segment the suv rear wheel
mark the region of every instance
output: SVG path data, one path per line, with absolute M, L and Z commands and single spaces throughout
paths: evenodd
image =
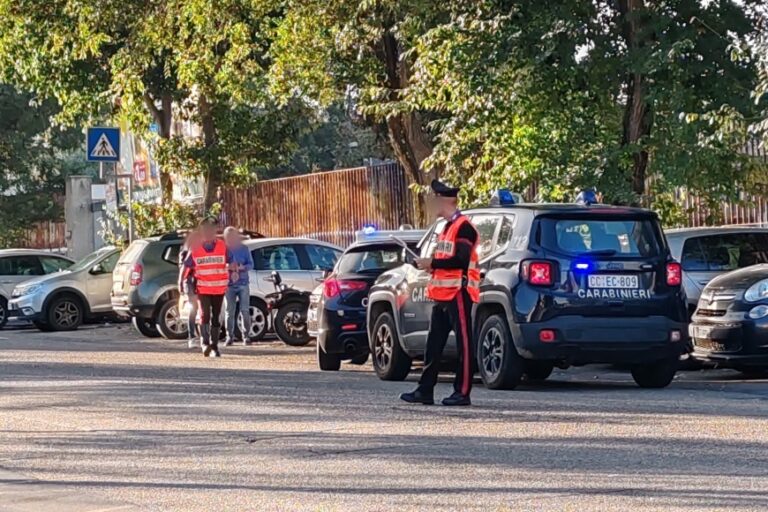
M 83 323 L 84 312 L 81 300 L 73 295 L 65 294 L 54 298 L 47 307 L 47 316 L 46 323 L 53 331 L 64 331 L 75 330 Z
M 489 317 L 484 321 L 480 333 L 477 351 L 477 362 L 481 378 L 488 389 L 514 389 L 520 382 L 525 371 L 525 362 L 516 351 L 507 323 L 500 315 L 496 314 Z
M 673 379 L 678 368 L 679 364 L 677 357 L 668 359 L 657 361 L 644 365 L 639 365 L 632 368 L 631 373 L 634 380 L 641 388 L 663 388 L 669 385 Z
M 374 324 L 372 345 L 373 365 L 378 376 L 381 380 L 400 381 L 404 380 L 410 372 L 412 360 L 403 350 L 400 345 L 394 320 L 390 312 L 384 312 L 378 316 Z
M 542 381 L 547 379 L 552 373 L 554 368 L 554 364 L 546 361 L 535 361 L 527 360 L 525 363 L 525 378 L 529 381 Z
M 178 303 L 178 299 L 174 298 L 167 301 L 163 304 L 158 313 L 156 321 L 156 330 L 165 338 L 171 340 L 181 340 L 187 338 L 188 332 L 187 319 L 182 316 L 179 310 Z
M 149 319 L 141 318 L 133 316 L 132 319 L 132 324 L 135 329 L 141 334 L 146 337 L 151 338 L 155 338 L 160 337 L 160 333 L 157 329 L 155 322 Z

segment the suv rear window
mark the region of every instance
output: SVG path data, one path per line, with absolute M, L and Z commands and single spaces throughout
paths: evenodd
M 123 263 L 132 262 L 136 260 L 142 251 L 148 243 L 142 240 L 137 240 L 130 244 L 128 248 L 122 255 L 119 260 L 119 263 Z
M 661 245 L 658 238 L 658 229 L 654 220 L 638 218 L 545 218 L 540 219 L 542 228 L 540 243 L 545 249 L 567 254 L 605 253 L 606 256 L 615 255 L 629 257 L 651 257 L 659 254 Z
M 689 271 L 727 271 L 762 263 L 768 263 L 768 233 L 729 233 L 691 238 L 685 241 L 681 257 L 683 269 Z

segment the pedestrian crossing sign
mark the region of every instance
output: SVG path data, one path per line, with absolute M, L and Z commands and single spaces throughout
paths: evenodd
M 118 162 L 120 159 L 120 129 L 112 127 L 93 127 L 87 129 L 87 161 L 108 162 Z

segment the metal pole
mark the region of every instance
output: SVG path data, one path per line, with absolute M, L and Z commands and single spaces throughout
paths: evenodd
M 133 180 L 134 178 L 133 173 L 128 173 L 128 206 L 129 236 L 129 244 L 133 241 L 135 236 L 134 227 L 134 215 L 132 205 L 133 207 Z

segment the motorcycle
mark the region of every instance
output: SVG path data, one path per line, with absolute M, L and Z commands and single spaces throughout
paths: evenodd
M 273 271 L 266 280 L 273 283 L 276 291 L 265 296 L 269 313 L 272 317 L 272 324 L 277 335 L 285 344 L 292 346 L 303 346 L 308 344 L 310 340 L 307 328 L 307 316 L 310 300 L 310 292 L 297 290 L 291 286 L 283 284 L 279 272 Z

